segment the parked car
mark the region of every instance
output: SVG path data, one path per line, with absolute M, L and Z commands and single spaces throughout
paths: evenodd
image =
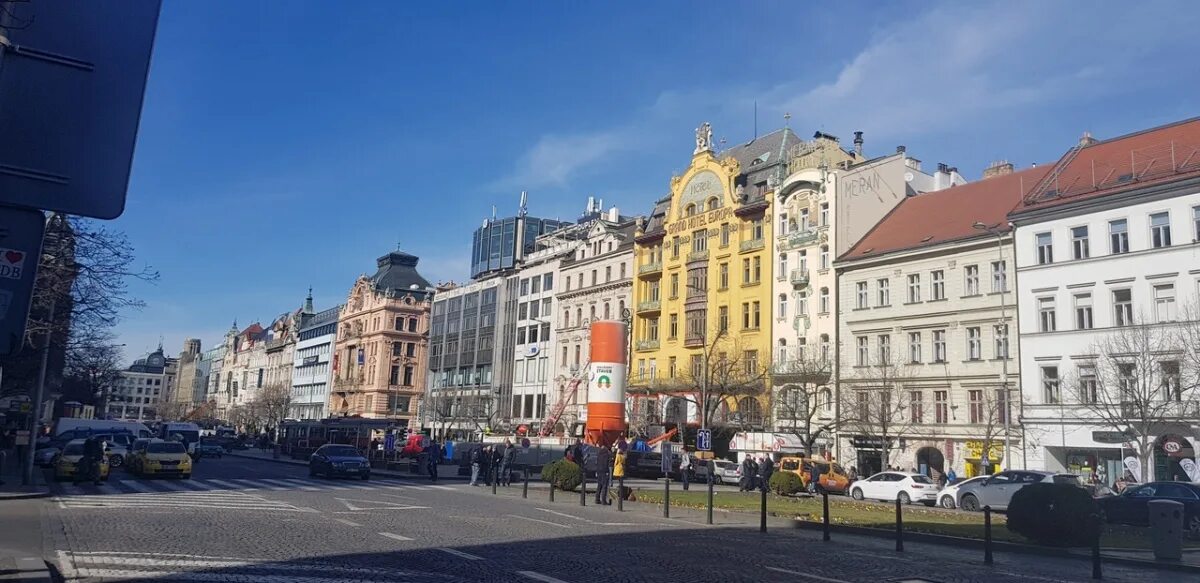
M 56 480 L 73 479 L 79 470 L 79 466 L 84 454 L 85 439 L 77 439 L 69 442 L 65 445 L 61 454 L 56 458 L 54 476 Z M 107 480 L 109 475 L 109 465 L 106 460 L 101 460 L 99 467 L 100 476 L 101 480 Z
M 203 440 L 195 447 L 195 455 L 198 457 L 212 457 L 221 458 L 226 451 L 225 448 L 218 444 L 208 440 Z
M 1015 492 L 1030 484 L 1037 483 L 1064 483 L 1082 486 L 1078 476 L 1045 471 L 1025 470 L 1011 470 L 1001 472 L 976 483 L 961 487 L 957 494 L 957 505 L 962 509 L 968 511 L 981 511 L 985 506 L 989 506 L 994 510 L 1006 510 Z
M 947 509 L 953 509 L 957 507 L 957 495 L 961 488 L 971 484 L 977 484 L 990 477 L 986 475 L 981 476 L 977 476 L 963 480 L 959 480 L 944 487 L 938 494 L 938 505 Z
M 662 454 L 658 452 L 634 452 L 630 451 L 626 463 L 626 472 L 628 477 L 655 479 L 663 477 L 662 466 Z M 668 475 L 675 481 L 680 477 L 679 470 L 680 458 L 678 454 L 672 454 L 671 469 Z
M 920 502 L 932 507 L 936 502 L 937 496 L 937 486 L 929 477 L 922 474 L 903 472 L 881 472 L 871 476 L 867 479 L 854 482 L 851 491 L 851 496 L 856 500 L 862 500 L 867 499 L 889 501 L 898 500 L 902 503 Z
M 1200 484 L 1183 482 L 1152 482 L 1128 488 L 1123 494 L 1096 499 L 1101 510 L 1104 520 L 1109 523 L 1147 526 L 1149 521 L 1149 502 L 1156 500 L 1168 500 L 1181 503 L 1184 507 L 1184 532 L 1191 538 L 1200 538 Z
M 364 480 L 368 480 L 370 476 L 370 464 L 368 459 L 351 445 L 327 444 L 321 446 L 310 456 L 309 469 L 310 476 L 323 475 L 327 477 L 346 476 L 356 476 Z
M 811 479 L 812 469 L 815 465 L 819 473 L 818 483 L 816 484 L 815 491 L 823 490 L 832 493 L 844 493 L 848 490 L 850 483 L 849 477 L 840 465 L 822 459 L 790 456 L 786 456 L 780 459 L 777 465 L 778 470 L 791 472 L 800 476 L 804 489 L 811 489 L 809 483 Z
M 184 479 L 190 479 L 193 467 L 191 457 L 188 453 L 186 446 L 181 442 L 158 439 L 152 439 L 147 441 L 138 440 L 130 466 L 131 473 L 140 476 L 159 476 L 180 477 Z
M 738 483 L 741 476 L 741 471 L 738 463 L 727 460 L 719 459 L 711 460 L 697 459 L 693 461 L 696 480 L 702 482 L 707 481 L 707 476 L 710 466 L 714 468 L 714 484 Z

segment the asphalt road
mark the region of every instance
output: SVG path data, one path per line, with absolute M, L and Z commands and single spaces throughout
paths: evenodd
M 983 567 L 977 552 L 909 543 L 905 553 L 895 553 L 891 541 L 867 537 L 838 536 L 834 542 L 822 543 L 819 534 L 789 529 L 774 521 L 768 534 L 760 534 L 752 517 L 721 513 L 715 526 L 704 526 L 702 514 L 674 509 L 671 520 L 661 517 L 661 507 L 631 504 L 620 514 L 614 506 L 579 506 L 577 494 L 559 493 L 557 503 L 548 503 L 545 489 L 532 490 L 528 500 L 521 499 L 518 485 L 499 495 L 458 481 L 431 484 L 427 481 L 375 478 L 368 482 L 309 478 L 304 467 L 228 457 L 199 463 L 191 480 L 138 479 L 118 470 L 104 487 L 56 485 L 56 497 L 43 500 L 43 545 L 67 581 L 153 581 L 265 583 L 418 582 L 554 582 L 693 581 L 818 582 L 829 583 L 920 580 L 1009 582 L 1088 581 L 1091 573 L 1087 561 L 998 554 L 994 567 Z M 1106 581 L 1180 581 L 1181 574 L 1106 565 Z

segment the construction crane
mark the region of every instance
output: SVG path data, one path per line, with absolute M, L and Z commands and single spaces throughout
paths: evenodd
M 583 365 L 560 394 L 558 399 L 551 408 L 549 413 L 542 423 L 541 427 L 538 434 L 541 437 L 548 437 L 553 431 L 555 426 L 563 415 L 567 406 L 573 401 L 578 392 L 579 385 L 587 379 L 587 373 L 590 362 Z

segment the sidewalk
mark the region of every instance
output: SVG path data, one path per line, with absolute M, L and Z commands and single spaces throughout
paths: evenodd
M 30 583 L 49 583 L 52 579 L 42 553 L 41 518 L 42 501 L 33 499 L 49 496 L 49 489 L 44 479 L 44 470 L 34 467 L 33 484 L 29 486 L 22 486 L 21 479 L 23 467 L 13 455 L 8 455 L 0 472 L 0 478 L 5 482 L 0 487 L 0 515 L 4 516 L 3 526 L 0 530 L 0 581 L 20 581 Z
M 308 463 L 302 460 L 298 460 L 282 455 L 277 460 L 271 452 L 264 452 L 254 449 L 228 452 L 228 456 L 287 464 L 297 466 L 307 467 Z M 371 475 L 399 478 L 428 480 L 428 475 L 424 473 L 413 473 L 409 471 L 387 470 L 372 468 Z M 456 480 L 469 481 L 469 476 L 458 476 L 459 465 L 455 464 L 439 464 L 439 471 L 438 480 Z
M 22 485 L 22 474 L 24 467 L 11 451 L 0 455 L 4 458 L 0 464 L 0 483 L 0 501 L 36 498 L 49 496 L 49 489 L 44 478 L 44 472 L 42 468 L 34 467 L 33 482 L 28 485 Z

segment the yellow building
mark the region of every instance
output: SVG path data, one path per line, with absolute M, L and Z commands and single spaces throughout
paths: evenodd
M 670 195 L 658 201 L 648 221 L 638 227 L 635 246 L 637 279 L 634 288 L 632 392 L 648 397 L 633 406 L 634 411 L 647 411 L 646 420 L 685 423 L 725 423 L 747 430 L 763 428 L 768 401 L 772 334 L 772 207 L 775 187 L 786 175 L 786 165 L 782 163 L 789 144 L 800 142 L 790 130 L 780 130 L 716 154 L 712 148 L 711 129 L 707 123 L 698 129 L 691 163 L 683 174 L 672 178 Z

